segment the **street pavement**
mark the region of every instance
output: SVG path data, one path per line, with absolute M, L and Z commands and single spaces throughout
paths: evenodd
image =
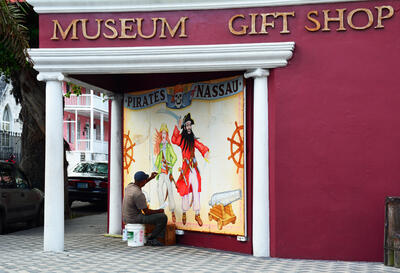
M 381 263 L 327 261 L 313 260 L 299 260 L 268 258 L 258 258 L 252 256 L 222 251 L 178 245 L 165 247 L 129 247 L 121 238 L 105 237 L 107 213 L 103 213 L 94 215 L 76 218 L 65 222 L 65 251 L 58 253 L 43 251 L 43 227 L 20 231 L 0 236 L 0 272 L 24 273 L 29 272 L 81 272 L 85 273 L 94 272 L 168 272 L 274 272 L 284 273 L 332 272 L 338 273 L 345 272 L 366 272 L 370 273 L 387 272 L 393 272 L 400 273 L 400 269 L 385 266 Z

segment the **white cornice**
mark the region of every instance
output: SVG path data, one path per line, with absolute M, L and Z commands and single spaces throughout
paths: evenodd
M 286 66 L 288 61 L 292 56 L 294 48 L 294 42 L 283 42 L 281 43 L 226 44 L 218 45 L 172 46 L 166 47 L 126 47 L 104 48 L 78 48 L 30 49 L 29 54 L 34 63 L 34 68 L 41 73 L 56 72 L 66 74 L 108 74 L 147 73 L 172 73 L 218 71 L 232 71 L 262 68 L 266 69 Z
M 281 6 L 294 5 L 331 3 L 364 1 L 362 0 L 117 0 L 44 0 L 27 0 L 34 8 L 37 13 L 79 13 L 102 12 L 136 12 L 159 11 L 194 10 L 225 9 L 253 7 Z

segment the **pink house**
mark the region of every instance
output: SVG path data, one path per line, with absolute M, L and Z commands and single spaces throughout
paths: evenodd
M 82 94 L 78 96 L 72 95 L 68 98 L 64 96 L 64 126 L 63 131 L 65 140 L 69 143 L 71 151 L 67 153 L 67 159 L 69 163 L 69 169 L 74 167 L 77 162 L 91 160 L 100 161 L 104 161 L 108 160 L 109 121 L 108 114 L 108 101 L 104 99 L 103 95 L 99 92 L 82 88 Z M 68 83 L 63 82 L 63 93 L 65 94 L 70 87 Z

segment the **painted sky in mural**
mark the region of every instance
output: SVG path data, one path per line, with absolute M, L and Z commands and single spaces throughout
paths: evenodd
M 124 185 L 133 181 L 134 172 L 141 170 L 150 173 L 154 171 L 158 173 L 157 177 L 143 188 L 150 208 L 164 208 L 170 222 L 175 222 L 178 229 L 237 235 L 245 235 L 245 229 L 244 128 L 244 80 L 242 76 L 238 76 L 210 81 L 185 84 L 126 94 L 124 98 Z

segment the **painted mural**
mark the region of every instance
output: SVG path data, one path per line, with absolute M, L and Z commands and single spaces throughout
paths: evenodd
M 245 179 L 244 172 L 245 160 L 244 145 L 245 141 L 244 126 L 244 80 L 242 76 L 238 76 L 210 81 L 184 84 L 163 88 L 124 94 L 124 185 L 132 182 L 135 172 L 141 170 L 148 173 L 157 172 L 157 176 L 142 189 L 151 209 L 163 208 L 170 222 L 176 224 L 177 229 L 236 235 L 245 235 Z

